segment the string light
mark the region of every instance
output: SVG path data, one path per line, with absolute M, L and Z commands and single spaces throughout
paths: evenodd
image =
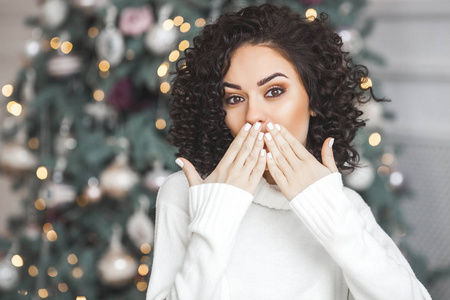
M 137 289 L 142 292 L 144 292 L 147 288 L 147 283 L 142 281 L 140 283 L 139 281 L 136 285 Z
M 195 26 L 198 27 L 203 27 L 206 23 L 205 19 L 203 18 L 198 18 L 195 22 Z
M 390 171 L 388 167 L 386 166 L 381 166 L 377 169 L 377 173 L 381 176 L 384 177 L 388 176 Z
M 138 269 L 138 273 L 142 276 L 144 276 L 148 274 L 149 270 L 149 269 L 148 265 L 144 264 L 141 264 Z
M 53 230 L 53 227 L 51 223 L 45 223 L 43 226 L 43 230 L 46 234 L 47 233 L 51 230 Z
M 79 267 L 75 267 L 72 272 L 73 277 L 79 279 L 77 278 L 81 278 L 83 275 L 83 270 Z
M 105 94 L 102 90 L 98 89 L 96 90 L 95 90 L 93 94 L 93 98 L 97 101 L 102 101 L 104 99 L 105 95 Z
M 168 31 L 172 29 L 174 25 L 174 24 L 173 20 L 169 19 L 168 19 L 164 21 L 162 25 L 164 30 Z
M 100 71 L 105 72 L 109 71 L 110 67 L 110 65 L 108 61 L 104 60 L 102 60 L 101 62 L 100 60 L 99 67 Z
M 180 51 L 183 51 L 189 47 L 189 41 L 185 40 L 184 40 L 179 43 L 179 47 L 178 47 Z
M 16 116 L 20 116 L 20 115 L 22 111 L 22 106 L 21 104 L 16 102 L 17 101 L 9 101 L 7 105 L 7 111 L 13 115 Z
M 55 37 L 51 39 L 50 44 L 51 48 L 55 49 L 56 51 L 61 45 L 61 41 L 59 37 Z
M 34 150 L 39 148 L 39 139 L 35 137 L 29 139 L 28 144 L 29 148 Z
M 166 126 L 166 121 L 162 119 L 158 119 L 155 124 L 156 128 L 160 130 L 163 130 Z
M 78 296 L 77 295 L 76 300 L 86 300 L 86 297 L 84 296 Z
M 24 289 L 20 289 L 19 291 L 18 289 L 18 294 L 21 295 L 27 295 L 28 293 L 28 291 Z
M 384 153 L 382 157 L 382 163 L 389 166 L 390 165 L 394 162 L 394 155 L 390 153 Z
M 381 135 L 377 132 L 375 132 L 370 135 L 368 140 L 370 145 L 374 147 L 379 145 L 381 141 Z
M 11 262 L 15 267 L 22 267 L 23 265 L 23 260 L 21 256 L 17 254 L 13 256 L 12 255 Z
M 167 82 L 162 82 L 160 86 L 160 89 L 162 93 L 167 93 L 170 89 L 170 84 Z
M 189 31 L 191 27 L 192 26 L 188 23 L 187 22 L 183 23 L 180 27 L 180 31 L 183 33 L 185 33 Z
M 169 57 L 169 61 L 172 62 L 176 61 L 179 57 L 180 56 L 180 52 L 178 50 L 174 50 L 170 53 Z
M 54 230 L 50 230 L 47 234 L 47 239 L 51 242 L 53 242 L 57 240 L 57 234 Z
M 91 38 L 95 38 L 98 34 L 99 32 L 97 28 L 95 27 L 90 27 L 88 31 L 88 36 Z
M 36 209 L 41 211 L 45 209 L 46 208 L 46 204 L 44 199 L 40 198 L 38 198 L 35 202 L 35 207 Z
M 7 84 L 2 87 L 2 92 L 3 96 L 8 97 L 10 97 L 12 94 L 14 90 L 13 86 L 11 84 Z
M 28 269 L 28 272 L 31 277 L 36 277 L 39 273 L 39 272 L 36 266 L 35 265 L 31 265 Z
M 160 77 L 164 77 L 167 73 L 169 68 L 169 64 L 166 62 L 165 62 L 161 64 L 157 71 L 158 76 Z
M 72 253 L 73 254 L 69 254 L 67 258 L 68 263 L 72 265 L 75 265 L 78 261 L 78 259 L 76 255 Z
M 45 289 L 39 289 L 38 294 L 40 298 L 47 298 L 49 294 L 47 293 L 49 292 Z
M 176 16 L 173 21 L 175 26 L 179 26 L 184 22 L 184 18 L 181 16 Z
M 61 51 L 65 54 L 66 54 L 70 53 L 73 48 L 73 44 L 68 41 L 66 41 L 62 43 L 61 47 Z
M 145 243 L 141 245 L 140 250 L 143 254 L 147 254 L 150 253 L 151 249 L 151 246 L 147 243 Z
M 57 272 L 56 268 L 52 267 L 49 267 L 47 271 L 48 276 L 52 277 L 56 277 L 58 274 L 58 270 Z
M 39 179 L 44 180 L 48 177 L 48 171 L 46 167 L 42 166 L 41 166 L 37 169 L 36 174 L 36 175 Z
M 311 8 L 307 10 L 305 14 L 306 18 L 310 21 L 314 21 L 317 16 L 317 11 L 314 9 Z
M 67 292 L 68 291 L 68 287 L 66 283 L 59 283 L 58 286 L 58 290 L 63 293 Z
M 371 86 L 372 88 L 372 82 L 370 78 L 368 77 L 362 77 L 361 79 L 361 83 L 360 85 L 361 89 L 365 90 L 370 88 Z

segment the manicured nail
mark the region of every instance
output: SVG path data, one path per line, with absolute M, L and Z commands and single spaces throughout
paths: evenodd
M 261 126 L 261 123 L 260 122 L 256 122 L 254 125 L 254 129 L 257 130 L 259 130 Z
M 267 152 L 267 157 L 270 159 L 272 159 L 272 154 L 270 151 L 268 154 Z
M 275 128 L 276 127 L 278 131 L 281 131 L 281 126 L 279 124 L 275 124 Z
M 264 135 L 264 133 L 263 132 L 259 132 L 258 136 L 258 140 L 262 140 Z
M 329 146 L 331 149 L 334 143 L 334 138 L 332 138 L 329 142 Z
M 175 161 L 177 165 L 181 168 L 183 168 L 184 164 L 181 159 L 177 158 Z
M 253 126 L 249 123 L 246 123 L 245 127 L 244 128 L 245 131 L 249 131 L 249 129 Z
M 265 133 L 265 135 L 268 141 L 271 141 L 272 139 L 272 137 L 270 133 Z
M 261 149 L 261 153 L 259 154 L 263 157 L 266 153 L 266 150 L 265 149 Z
M 269 122 L 267 125 L 267 126 L 269 130 L 273 130 L 274 128 L 273 124 L 271 123 L 273 122 Z

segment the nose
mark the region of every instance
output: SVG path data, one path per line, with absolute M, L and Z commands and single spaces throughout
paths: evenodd
M 268 120 L 268 112 L 265 106 L 263 101 L 260 101 L 256 98 L 249 98 L 247 104 L 246 121 L 251 124 L 258 122 L 262 123 L 262 130 L 265 130 L 265 124 Z

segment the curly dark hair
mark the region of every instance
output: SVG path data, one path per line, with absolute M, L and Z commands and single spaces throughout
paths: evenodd
M 173 122 L 169 130 L 169 141 L 180 150 L 176 155 L 183 157 L 192 162 L 201 176 L 205 177 L 213 171 L 225 153 L 233 139 L 230 131 L 225 122 L 225 112 L 223 108 L 223 98 L 225 93 L 223 79 L 230 66 L 230 62 L 233 52 L 242 45 L 264 45 L 277 51 L 293 64 L 300 76 L 309 97 L 309 107 L 316 115 L 310 119 L 306 148 L 320 161 L 322 144 L 327 137 L 335 137 L 334 156 L 339 170 L 353 170 L 358 164 L 359 156 L 352 143 L 358 129 L 365 125 L 365 120 L 361 119 L 362 112 L 358 108 L 359 104 L 367 102 L 372 98 L 378 101 L 386 100 L 376 98 L 371 88 L 369 97 L 365 96 L 367 90 L 360 88 L 362 78 L 369 76 L 366 66 L 353 63 L 348 53 L 342 50 L 343 43 L 339 35 L 327 26 L 328 14 L 322 13 L 313 22 L 297 14 L 289 8 L 264 4 L 259 6 L 251 6 L 238 11 L 223 14 L 212 24 L 206 26 L 198 36 L 194 38 L 192 47 L 185 50 L 183 57 L 177 61 L 170 102 L 170 115 Z

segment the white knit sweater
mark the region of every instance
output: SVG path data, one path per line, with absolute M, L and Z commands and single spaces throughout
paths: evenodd
M 356 192 L 343 187 L 340 173 L 333 173 L 317 181 L 289 202 L 276 187 L 269 184 L 262 178 L 254 196 L 241 189 L 227 184 L 215 183 L 198 185 L 190 188 L 183 172 L 179 171 L 166 179 L 158 194 L 157 203 L 154 258 L 146 300 L 161 299 L 190 299 L 194 300 L 213 299 L 229 300 L 300 299 L 322 300 L 353 299 L 401 300 L 432 299 L 418 279 L 392 240 L 377 224 L 370 209 Z

